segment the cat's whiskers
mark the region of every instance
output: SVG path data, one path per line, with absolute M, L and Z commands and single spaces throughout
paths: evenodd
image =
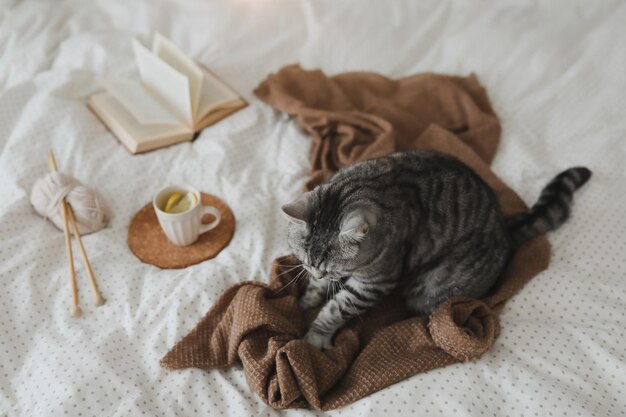
M 302 266 L 302 264 L 298 265 L 296 265 L 284 271 L 277 275 L 276 276 L 275 278 L 277 278 L 287 273 L 292 271 L 297 268 Z
M 285 285 L 276 292 L 275 295 L 279 293 L 293 283 L 303 276 L 302 274 L 307 272 L 307 271 L 303 269 L 303 270 L 299 272 L 296 276 Z
M 329 291 L 331 284 L 332 281 L 328 281 L 326 293 L 326 303 L 328 303 L 330 299 L 329 298 Z
M 296 263 L 297 264 L 291 263 L 284 264 L 282 263 L 277 263 L 279 262 L 275 263 L 275 264 L 282 267 L 286 267 L 299 266 L 303 264 L 302 262 Z
M 291 284 L 296 281 L 299 277 L 300 274 L 297 275 L 297 276 L 293 278 L 286 284 L 277 291 L 276 291 L 275 295 L 279 294 L 281 292 Z
M 333 293 L 333 299 L 335 299 L 338 292 L 336 287 L 335 286 L 335 281 L 331 280 L 332 287 Z M 338 300 L 337 302 L 336 300 L 339 310 L 343 313 L 343 308 L 342 310 L 341 305 Z

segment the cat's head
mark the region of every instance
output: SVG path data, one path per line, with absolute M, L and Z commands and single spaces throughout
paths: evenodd
M 371 258 L 375 249 L 373 237 L 377 222 L 377 210 L 365 201 L 356 201 L 351 204 L 346 204 L 338 199 L 324 184 L 305 194 L 295 201 L 282 207 L 283 212 L 289 220 L 288 241 L 290 248 L 314 278 L 323 279 L 340 279 L 350 275 Z

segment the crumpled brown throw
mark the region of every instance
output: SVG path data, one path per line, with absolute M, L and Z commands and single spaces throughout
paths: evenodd
M 208 369 L 230 366 L 240 360 L 250 386 L 266 403 L 275 408 L 312 407 L 321 411 L 338 408 L 413 375 L 453 363 L 476 359 L 491 347 L 499 333 L 498 315 L 505 302 L 549 264 L 549 246 L 544 237 L 538 237 L 523 245 L 514 256 L 492 293 L 482 300 L 458 297 L 447 300 L 429 317 L 410 317 L 396 295 L 383 300 L 375 309 L 352 321 L 336 334 L 334 349 L 322 352 L 300 339 L 316 312 L 301 313 L 296 299 L 304 288 L 302 280 L 291 282 L 301 271 L 295 258 L 288 256 L 274 261 L 269 285 L 259 282 L 242 282 L 226 290 L 195 328 L 177 344 L 161 361 L 162 366 L 171 370 L 189 367 Z M 521 199 L 494 175 L 488 166 L 494 155 L 499 141 L 500 126 L 485 92 L 474 75 L 465 78 L 431 74 L 420 74 L 395 81 L 372 73 L 349 73 L 327 78 L 321 71 L 306 71 L 297 66 L 290 66 L 269 77 L 254 91 L 259 98 L 278 109 L 295 117 L 302 128 L 311 135 L 314 144 L 312 153 L 313 173 L 308 184 L 308 189 L 327 179 L 338 169 L 353 162 L 405 149 L 433 149 L 451 154 L 462 160 L 480 174 L 496 192 L 506 216 L 527 210 Z

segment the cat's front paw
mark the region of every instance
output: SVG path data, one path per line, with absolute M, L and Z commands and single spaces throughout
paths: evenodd
M 316 331 L 311 328 L 304 337 L 304 340 L 317 348 L 321 350 L 329 349 L 333 347 L 332 342 L 332 334 L 323 334 Z
M 317 306 L 316 300 L 312 299 L 312 297 L 308 297 L 305 295 L 298 300 L 298 304 L 300 308 L 304 311 L 305 311 Z

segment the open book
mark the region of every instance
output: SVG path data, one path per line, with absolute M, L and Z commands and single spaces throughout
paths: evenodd
M 128 78 L 110 78 L 103 83 L 106 91 L 92 95 L 88 100 L 88 105 L 131 153 L 138 153 L 148 151 L 193 139 L 195 133 L 246 106 L 246 102 L 234 91 L 209 71 L 199 66 L 163 36 L 156 33 L 151 51 L 135 40 L 133 44 L 140 80 Z

